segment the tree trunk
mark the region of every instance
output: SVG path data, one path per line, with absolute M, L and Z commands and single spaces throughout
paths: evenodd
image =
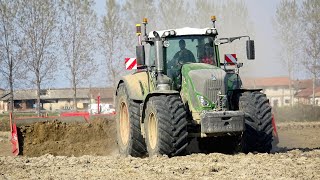
M 76 112 L 77 110 L 77 89 L 75 85 L 73 85 L 73 108 Z
M 292 73 L 291 72 L 293 71 L 289 71 L 289 84 L 290 98 L 290 104 L 291 108 L 293 105 L 293 99 L 292 84 Z
M 312 80 L 313 80 L 313 81 L 312 85 L 313 83 L 312 88 L 312 105 L 315 106 L 315 93 L 316 79 L 316 73 L 314 70 L 315 74 L 314 72 Z
M 72 80 L 73 94 L 73 110 L 76 111 L 77 111 L 77 92 L 76 79 L 74 70 L 73 68 L 73 73 L 72 73 L 73 75 Z M 73 61 L 74 63 L 75 66 L 75 61 Z M 73 67 L 74 69 L 74 66 Z
M 40 109 L 41 111 L 40 104 L 41 104 L 40 101 L 40 92 L 41 88 L 40 79 L 40 73 L 41 72 L 37 71 L 37 76 L 36 74 L 37 78 L 37 83 L 36 81 L 37 87 L 37 104 L 36 106 L 37 116 L 40 117 Z
M 14 101 L 13 86 L 13 72 L 12 61 L 10 65 L 9 76 L 10 92 L 10 111 L 13 115 L 14 107 Z

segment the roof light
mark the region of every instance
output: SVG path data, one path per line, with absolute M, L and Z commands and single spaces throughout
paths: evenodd
M 176 33 L 174 30 L 169 30 L 171 31 L 165 31 L 162 36 L 163 37 L 173 36 L 177 34 Z
M 170 33 L 171 36 L 173 36 L 177 33 L 173 30 L 171 30 Z
M 140 24 L 136 24 L 136 35 L 139 36 L 141 35 L 141 25 Z
M 206 34 L 211 35 L 209 34 L 217 35 L 217 30 L 215 29 L 207 29 L 206 32 Z
M 211 16 L 211 21 L 216 21 L 216 16 Z
M 218 35 L 216 34 L 218 34 L 217 29 L 212 29 L 212 34 Z
M 165 31 L 163 35 L 165 37 L 169 36 L 170 35 L 170 31 Z
M 148 24 L 148 19 L 147 18 L 143 18 L 143 24 Z

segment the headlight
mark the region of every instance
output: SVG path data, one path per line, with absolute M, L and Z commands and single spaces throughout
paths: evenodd
M 216 35 L 217 34 L 217 30 L 215 29 L 207 29 L 206 32 L 206 34 L 215 34 Z
M 171 30 L 170 33 L 171 36 L 173 36 L 177 33 L 173 30 Z
M 169 30 L 171 31 L 166 31 L 164 32 L 163 37 L 173 36 L 177 34 L 176 33 L 174 30 Z
M 218 35 L 216 34 L 218 34 L 217 29 L 212 29 L 212 34 Z
M 170 32 L 169 31 L 165 31 L 163 36 L 166 37 L 170 35 Z
M 209 106 L 209 103 L 203 96 L 199 95 L 197 96 L 199 101 L 202 106 Z

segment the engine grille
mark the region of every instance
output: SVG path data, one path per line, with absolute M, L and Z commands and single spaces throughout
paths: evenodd
M 219 95 L 224 94 L 223 88 L 224 89 L 223 81 L 221 80 L 215 80 L 217 81 L 210 80 L 206 80 L 205 85 L 205 92 L 204 94 L 207 98 L 213 102 L 215 102 L 219 99 Z
M 219 95 L 225 95 L 225 80 L 226 72 L 221 69 L 205 69 L 201 70 L 194 70 L 189 72 L 189 76 L 190 76 L 194 84 L 195 89 L 206 97 L 211 101 L 215 103 L 219 100 Z

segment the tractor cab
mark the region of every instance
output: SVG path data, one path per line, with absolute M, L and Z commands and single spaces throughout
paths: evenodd
M 157 31 L 163 42 L 163 46 L 160 50 L 163 54 L 163 65 L 165 70 L 164 73 L 168 74 L 170 70 L 175 69 L 180 69 L 184 64 L 195 63 L 203 63 L 218 66 L 220 65 L 217 54 L 218 48 L 214 43 L 217 33 L 216 29 L 212 28 L 206 28 L 202 29 L 194 28 L 185 28 L 171 30 Z M 150 65 L 156 64 L 156 47 L 154 43 L 150 43 L 151 45 L 149 59 Z M 154 32 L 150 32 L 149 37 L 150 39 L 154 39 Z

